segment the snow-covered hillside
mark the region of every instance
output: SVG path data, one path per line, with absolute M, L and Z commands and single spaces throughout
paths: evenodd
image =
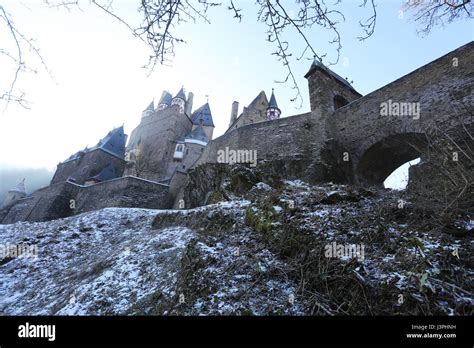
M 425 226 L 409 202 L 402 201 L 397 192 L 356 190 L 340 185 L 311 186 L 301 181 L 283 181 L 279 188 L 260 182 L 238 197 L 194 209 L 164 211 L 128 208 L 111 208 L 47 222 L 0 225 L 0 245 L 35 246 L 38 257 L 6 256 L 0 259 L 0 313 L 8 315 L 110 315 L 116 314 L 213 315 L 275 315 L 392 314 L 473 314 L 472 221 L 465 221 L 458 234 L 450 234 Z

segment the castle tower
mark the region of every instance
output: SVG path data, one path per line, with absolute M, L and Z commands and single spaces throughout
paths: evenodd
M 142 113 L 142 118 L 145 117 L 146 117 L 154 113 L 155 109 L 154 108 L 154 102 L 152 99 L 152 101 L 148 106 Z
M 325 66 L 324 66 L 322 62 L 315 58 L 308 72 L 306 73 L 305 77 L 308 81 L 309 92 L 310 96 L 310 106 L 313 113 L 320 117 L 326 116 L 341 107 L 363 96 L 355 90 L 348 81 L 337 74 Z
M 190 116 L 192 114 L 192 110 L 194 94 L 191 91 L 190 93 L 189 91 L 188 96 L 185 109 L 186 115 Z
M 274 93 L 274 89 L 272 87 L 272 94 L 266 110 L 266 113 L 268 120 L 272 120 L 277 119 L 279 118 L 281 114 L 281 110 L 278 107 Z
M 16 185 L 16 187 L 8 191 L 5 199 L 2 206 L 6 206 L 20 199 L 25 198 L 27 194 L 26 193 L 25 184 L 24 186 L 25 179 L 23 179 L 20 183 Z
M 171 105 L 172 99 L 173 99 L 171 94 L 167 91 L 165 91 L 167 90 L 163 91 L 157 107 L 157 110 L 161 110 L 165 109 Z
M 178 93 L 172 100 L 171 105 L 178 105 L 179 107 L 179 111 L 180 113 L 184 113 L 185 110 L 186 98 L 183 87 L 182 87 Z
M 210 108 L 209 103 L 206 103 L 195 111 L 192 115 L 191 120 L 193 124 L 192 130 L 194 130 L 201 125 L 209 140 L 212 140 L 213 131 L 215 127 L 213 121 L 212 114 Z
M 236 101 L 235 100 L 232 104 L 231 114 L 229 126 L 230 128 L 232 125 L 236 120 L 238 115 L 239 103 Z

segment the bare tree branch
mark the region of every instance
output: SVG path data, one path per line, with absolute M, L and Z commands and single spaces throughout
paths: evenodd
M 404 10 L 413 12 L 414 20 L 419 22 L 423 27 L 419 30 L 419 34 L 426 35 L 430 33 L 433 27 L 447 23 L 451 23 L 455 20 L 465 18 L 472 18 L 474 6 L 471 0 L 426 0 L 422 1 L 418 0 L 407 0 L 402 8 Z
M 290 82 L 295 93 L 291 101 L 299 101 L 302 106 L 302 98 L 298 84 L 291 67 L 293 54 L 298 53 L 294 58 L 298 61 L 304 58 L 322 60 L 328 55 L 317 48 L 307 35 L 314 26 L 327 30 L 335 36 L 328 42 L 334 45 L 337 59 L 325 65 L 333 65 L 338 63 L 342 47 L 339 22 L 346 20 L 344 14 L 337 9 L 340 0 L 326 6 L 326 0 L 295 0 L 292 6 L 285 0 L 255 0 L 257 19 L 267 27 L 267 40 L 275 45 L 276 49 L 273 53 L 287 71 L 286 76 L 280 83 Z M 175 45 L 186 41 L 176 34 L 176 27 L 186 22 L 201 20 L 207 23 L 211 22 L 208 13 L 210 8 L 221 6 L 223 4 L 209 0 L 135 0 L 139 5 L 137 10 L 141 18 L 139 23 L 128 22 L 112 8 L 114 0 L 84 0 L 118 21 L 137 38 L 150 48 L 151 52 L 144 67 L 151 73 L 157 64 L 167 65 L 175 55 Z M 0 43 L 0 55 L 14 66 L 12 77 L 8 86 L 4 91 L 0 90 L 0 101 L 14 102 L 25 107 L 27 104 L 23 94 L 17 87 L 21 73 L 38 71 L 25 63 L 24 52 L 31 52 L 45 70 L 50 73 L 34 41 L 26 37 L 17 29 L 11 15 L 0 4 L 0 30 L 5 29 L 10 39 L 10 44 Z M 428 33 L 435 25 L 465 17 L 472 18 L 472 0 L 408 0 L 402 8 L 415 12 L 415 20 L 426 25 L 421 32 Z M 360 7 L 370 7 L 373 13 L 366 19 L 358 22 L 364 34 L 358 40 L 367 40 L 375 31 L 377 15 L 375 0 L 361 0 Z M 42 0 L 50 8 L 63 8 L 70 10 L 79 6 L 80 0 Z M 302 40 L 304 47 L 301 52 L 294 52 L 283 34 L 295 30 L 298 38 Z M 234 0 L 228 0 L 227 9 L 233 13 L 233 17 L 241 21 L 243 16 L 241 8 L 236 7 Z

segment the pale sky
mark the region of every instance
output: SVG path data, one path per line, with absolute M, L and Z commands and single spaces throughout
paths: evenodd
M 26 35 L 35 39 L 51 72 L 52 78 L 41 68 L 31 55 L 26 55 L 26 61 L 39 69 L 39 73 L 22 75 L 18 85 L 25 93 L 31 104 L 31 111 L 12 104 L 0 115 L 0 165 L 23 167 L 43 167 L 54 169 L 56 164 L 87 145 L 92 146 L 112 128 L 123 124 L 128 135 L 139 122 L 142 111 L 153 98 L 157 101 L 163 89 L 169 90 L 173 95 L 183 86 L 194 93 L 194 110 L 205 102 L 208 94 L 215 125 L 214 137 L 222 135 L 228 126 L 232 101 L 237 100 L 240 104 L 239 112 L 263 89 L 269 98 L 273 87 L 284 117 L 309 111 L 307 83 L 303 76 L 311 64 L 311 60 L 292 61 L 292 67 L 303 96 L 303 106 L 290 102 L 293 92 L 291 84 L 277 84 L 274 80 L 281 80 L 287 75 L 284 67 L 271 54 L 276 47 L 266 41 L 265 25 L 256 22 L 256 8 L 253 1 L 236 1 L 244 11 L 242 24 L 232 18 L 232 13 L 226 10 L 226 0 L 223 6 L 210 11 L 211 24 L 190 22 L 178 28 L 181 35 L 187 42 L 176 47 L 176 55 L 170 67 L 158 66 L 150 76 L 142 67 L 147 61 L 149 53 L 144 44 L 135 38 L 116 20 L 84 1 L 80 9 L 74 8 L 70 11 L 49 8 L 40 0 L 2 0 L 2 6 L 12 14 L 18 28 Z M 379 1 L 377 24 L 374 36 L 363 42 L 356 40 L 361 34 L 358 21 L 370 16 L 370 10 L 357 7 L 358 1 L 345 2 L 338 7 L 346 16 L 346 22 L 341 26 L 342 48 L 340 63 L 331 67 L 337 73 L 354 81 L 353 86 L 364 95 L 394 80 L 472 40 L 474 36 L 472 22 L 465 20 L 434 29 L 428 37 L 417 36 L 416 29 L 420 27 L 405 13 L 400 13 L 401 0 Z M 326 42 L 331 38 L 322 29 L 314 27 L 307 36 L 319 53 L 327 52 L 331 60 L 335 58 L 335 48 Z M 113 7 L 127 19 L 137 22 L 137 0 L 116 0 Z M 12 77 L 13 68 L 0 56 L 0 90 L 4 90 Z M 295 33 L 288 33 L 286 37 L 294 48 L 297 57 L 304 45 Z M 5 30 L 0 35 L 0 46 L 7 45 Z

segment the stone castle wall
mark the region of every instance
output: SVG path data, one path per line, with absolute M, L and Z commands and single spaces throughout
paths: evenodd
M 118 176 L 121 176 L 125 167 L 125 161 L 101 149 L 96 149 L 85 153 L 81 158 L 61 163 L 58 164 L 54 177 L 52 179 L 51 184 L 54 184 L 66 181 L 71 176 L 75 178 L 77 183 L 82 185 L 88 179 L 98 174 L 103 169 L 110 164 L 113 164 L 116 170 Z
M 354 90 L 343 84 L 323 71 L 316 69 L 308 78 L 310 106 L 314 115 L 318 117 L 324 117 L 330 115 L 336 110 L 335 103 L 335 97 L 343 97 L 347 102 L 351 102 L 361 97 L 361 95 Z
M 152 182 L 142 179 L 128 176 L 89 186 L 81 187 L 76 196 L 76 206 L 75 213 L 79 213 L 109 207 L 136 207 L 154 209 L 158 209 L 167 208 L 166 201 L 170 186 Z
M 353 161 L 354 171 L 362 182 L 366 176 L 374 177 L 371 183 L 380 184 L 383 179 L 383 172 L 391 172 L 399 166 L 409 160 L 414 159 L 410 152 L 410 144 L 404 143 L 405 153 L 389 153 L 395 140 L 403 141 L 403 134 L 419 135 L 419 138 L 425 138 L 425 133 L 433 126 L 446 130 L 474 123 L 474 46 L 472 42 L 448 54 L 373 92 L 352 102 L 348 105 L 337 110 L 327 119 L 329 136 L 335 138 L 347 151 Z M 420 107 L 419 120 L 412 116 L 381 116 L 381 104 L 388 101 L 399 102 L 419 103 Z M 380 175 L 376 173 L 379 169 Z
M 281 157 L 289 157 L 314 152 L 315 148 L 319 147 L 322 136 L 315 137 L 313 132 L 323 134 L 325 128 L 321 125 L 316 124 L 314 119 L 310 113 L 264 122 L 246 125 L 231 131 L 211 141 L 204 149 L 202 156 L 197 162 L 195 166 L 204 163 L 217 163 L 218 151 L 223 150 L 227 147 L 232 150 L 244 150 L 257 151 L 257 156 L 259 160 Z
M 169 193 L 169 186 L 129 176 L 111 180 L 88 186 L 82 186 L 68 182 L 64 182 L 48 186 L 35 191 L 32 196 L 18 201 L 14 204 L 0 211 L 0 217 L 3 216 L 1 223 L 6 224 L 18 221 L 44 221 L 59 218 L 108 207 L 137 207 L 155 209 L 167 208 L 170 204 Z

